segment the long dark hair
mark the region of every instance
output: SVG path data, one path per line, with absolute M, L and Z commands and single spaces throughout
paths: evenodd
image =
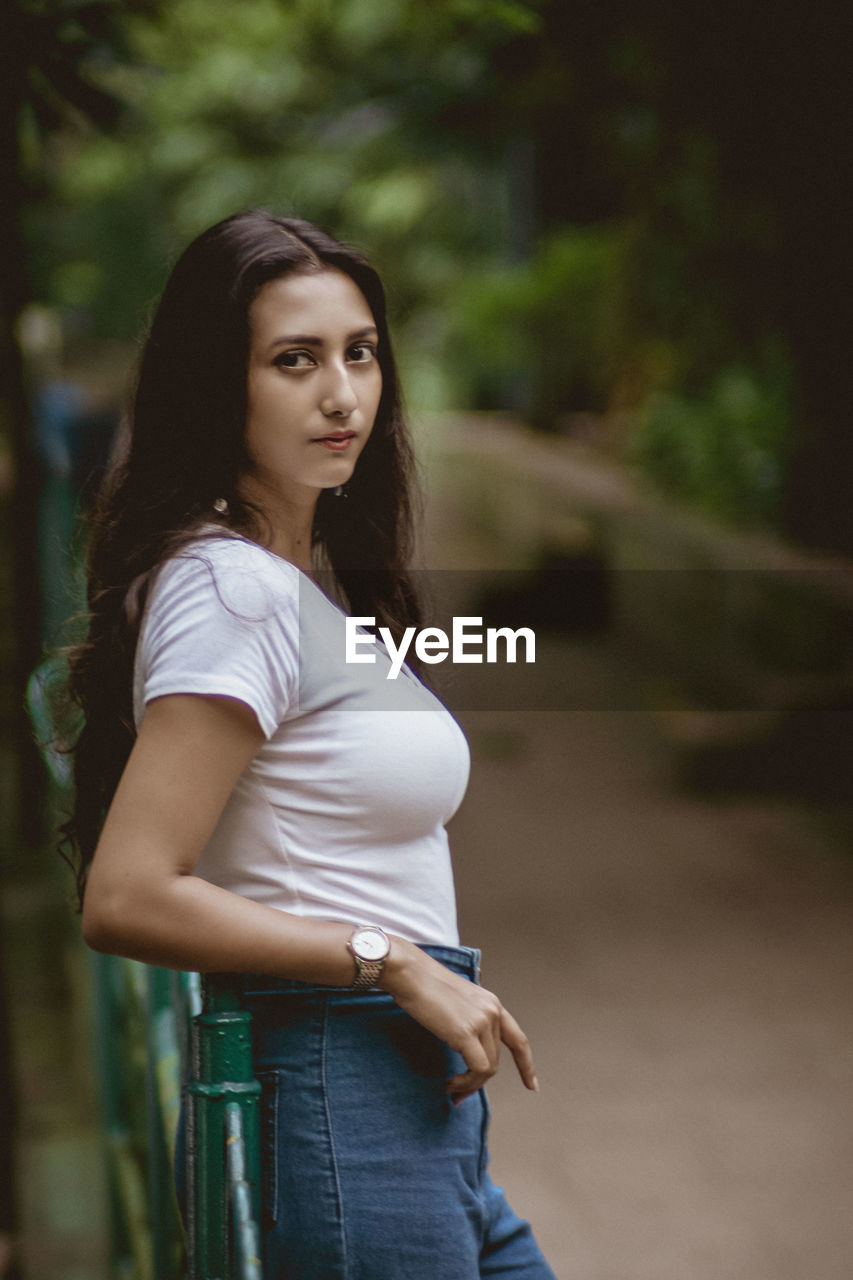
M 223 220 L 195 239 L 175 264 L 155 314 L 142 354 L 127 423 L 92 516 L 88 562 L 88 638 L 70 651 L 70 696 L 83 712 L 83 727 L 74 746 L 75 800 L 60 848 L 75 870 L 79 902 L 102 822 L 133 744 L 132 671 L 141 618 L 152 578 L 164 561 L 182 549 L 214 515 L 214 501 L 227 500 L 229 527 L 262 544 L 266 539 L 263 513 L 239 498 L 236 485 L 247 460 L 244 449 L 250 304 L 265 283 L 290 274 L 336 269 L 350 277 L 364 295 L 375 320 L 383 385 L 376 420 L 343 499 L 324 490 L 317 504 L 313 542 L 354 614 L 373 616 L 399 638 L 405 626 L 420 624 L 420 610 L 407 568 L 413 535 L 414 460 L 402 413 L 381 280 L 362 255 L 304 221 L 254 209 Z

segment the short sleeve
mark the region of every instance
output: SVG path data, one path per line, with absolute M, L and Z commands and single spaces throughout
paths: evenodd
M 233 697 L 251 707 L 265 736 L 269 738 L 297 701 L 299 664 L 299 570 L 258 546 L 236 538 L 210 538 L 188 548 L 161 567 L 151 592 L 140 634 L 135 667 L 135 712 L 138 725 L 148 701 L 170 694 L 192 694 Z

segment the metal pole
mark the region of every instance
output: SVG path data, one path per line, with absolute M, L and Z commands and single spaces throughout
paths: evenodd
M 174 1137 L 180 1100 L 180 1075 L 176 1015 L 172 1003 L 171 972 L 149 965 L 146 970 L 147 984 L 147 1004 L 145 1026 L 147 1046 L 146 1091 L 147 1165 L 149 1215 L 154 1270 L 157 1280 L 178 1280 L 177 1231 L 176 1203 L 172 1175 L 172 1160 L 174 1153 Z
M 262 1280 L 260 1234 L 254 1205 L 256 1181 L 253 1187 L 247 1168 L 248 1156 L 244 1132 L 243 1111 L 239 1104 L 231 1101 L 225 1107 L 226 1163 L 231 1204 L 233 1280 Z
M 229 1193 L 226 1172 L 226 1106 L 236 1103 L 242 1114 L 245 1149 L 244 1181 L 253 1219 L 259 1221 L 260 1198 L 259 1153 L 259 1104 L 261 1089 L 253 1074 L 251 1041 L 249 1029 L 251 1014 L 236 1007 L 233 997 L 208 999 L 205 1011 L 193 1021 L 193 1078 L 188 1087 L 187 1155 L 189 1280 L 222 1280 L 230 1275 Z

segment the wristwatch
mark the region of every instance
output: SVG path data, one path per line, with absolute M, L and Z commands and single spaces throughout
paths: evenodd
M 361 925 L 356 927 L 349 939 L 347 945 L 355 961 L 356 975 L 349 989 L 359 991 L 374 987 L 379 980 L 391 948 L 390 940 L 382 928 L 375 925 Z

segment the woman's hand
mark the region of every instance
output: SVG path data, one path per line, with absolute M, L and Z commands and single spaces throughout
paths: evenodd
M 523 1083 L 530 1090 L 539 1091 L 531 1049 L 526 1036 L 510 1013 L 503 1007 L 497 996 L 451 971 L 411 943 L 396 937 L 380 984 L 409 1015 L 462 1055 L 468 1070 L 452 1077 L 446 1084 L 447 1092 L 457 1104 L 478 1091 L 497 1071 L 502 1043 L 510 1050 Z

